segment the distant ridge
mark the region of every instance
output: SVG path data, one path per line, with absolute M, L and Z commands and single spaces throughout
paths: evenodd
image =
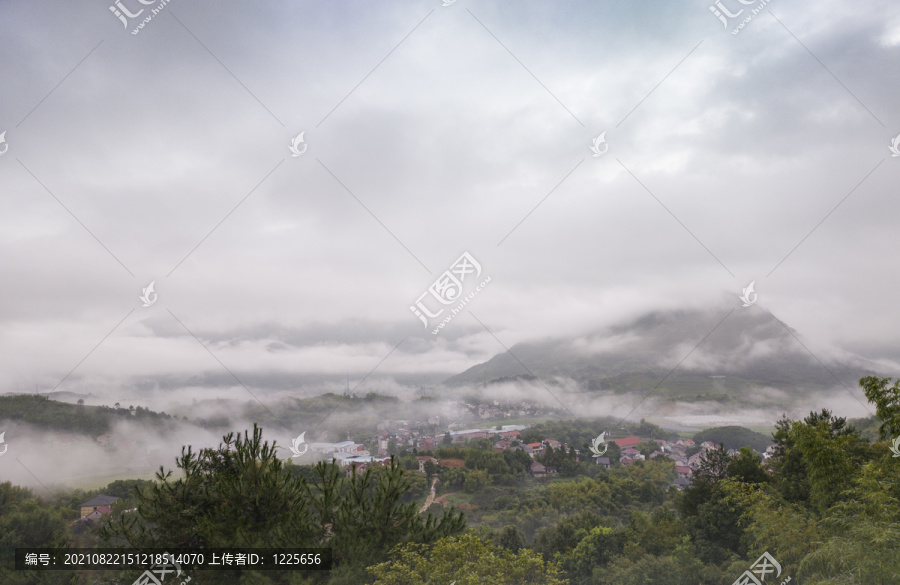
M 87 404 L 92 401 L 99 402 L 102 398 L 92 393 L 84 394 L 65 391 L 51 391 L 49 392 L 6 392 L 1 396 L 14 396 L 24 394 L 34 394 L 46 397 L 51 400 L 69 403 L 75 404 L 79 399 L 84 399 Z
M 504 352 L 445 381 L 448 387 L 491 385 L 506 382 L 528 383 L 535 375 L 547 384 L 558 378 L 572 378 L 586 391 L 610 393 L 640 392 L 651 389 L 672 372 L 658 388 L 657 394 L 687 400 L 732 400 L 753 389 L 774 388 L 797 395 L 842 385 L 855 390 L 860 377 L 876 373 L 875 364 L 847 353 L 827 352 L 838 359 L 811 355 L 798 340 L 802 336 L 762 310 L 736 310 L 716 328 L 728 310 L 650 312 L 626 324 L 608 328 L 579 338 L 560 338 L 517 344 L 510 349 L 517 359 Z

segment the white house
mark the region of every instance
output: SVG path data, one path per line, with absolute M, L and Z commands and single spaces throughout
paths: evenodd
M 352 441 L 345 441 L 337 443 L 310 443 L 309 448 L 312 452 L 326 455 L 330 455 L 340 453 L 350 455 L 370 455 L 364 445 L 355 443 Z

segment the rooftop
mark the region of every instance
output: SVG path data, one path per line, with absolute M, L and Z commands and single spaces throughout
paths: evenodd
M 90 500 L 81 504 L 80 507 L 93 507 L 106 506 L 110 505 L 120 499 L 119 497 L 110 496 L 106 495 L 98 495 Z

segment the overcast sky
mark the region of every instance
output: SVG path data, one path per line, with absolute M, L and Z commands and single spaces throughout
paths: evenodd
M 0 164 L 0 392 L 110 392 L 211 379 L 242 393 L 229 371 L 250 386 L 289 387 L 317 375 L 374 380 L 432 379 L 462 371 L 521 341 L 549 336 L 575 336 L 652 311 L 683 307 L 771 312 L 820 346 L 831 344 L 874 358 L 900 358 L 898 189 L 900 161 L 888 148 L 900 132 L 900 10 L 896 2 L 774 1 L 755 15 L 737 0 L 721 0 L 730 13 L 745 12 L 724 25 L 704 1 L 457 2 L 222 2 L 173 0 L 133 35 L 153 7 L 122 0 L 124 24 L 106 2 L 6 1 L 0 3 L 0 130 L 6 132 Z M 465 251 L 478 261 L 482 273 L 463 282 L 464 294 L 489 276 L 491 281 L 435 336 L 409 308 Z M 759 300 L 745 309 L 738 297 L 752 280 Z M 154 281 L 149 308 L 138 297 Z M 302 131 L 298 157 L 288 149 Z

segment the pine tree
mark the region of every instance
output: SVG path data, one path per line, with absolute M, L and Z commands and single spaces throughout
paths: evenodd
M 136 494 L 138 514 L 119 514 L 100 532 L 109 545 L 143 548 L 326 547 L 333 548 L 336 571 L 350 582 L 357 582 L 365 567 L 384 560 L 390 547 L 407 542 L 428 543 L 465 531 L 466 517 L 450 508 L 439 517 L 418 515 L 418 502 L 401 503 L 411 484 L 397 458 L 392 456 L 388 467 L 374 466 L 359 474 L 354 467 L 349 478 L 335 462 L 320 462 L 307 474 L 287 472 L 276 455 L 276 446 L 262 440 L 262 429 L 254 425 L 253 435 L 226 435 L 218 449 L 203 449 L 198 455 L 187 445 L 177 463 L 182 475 L 176 479 L 160 468 L 155 486 Z

